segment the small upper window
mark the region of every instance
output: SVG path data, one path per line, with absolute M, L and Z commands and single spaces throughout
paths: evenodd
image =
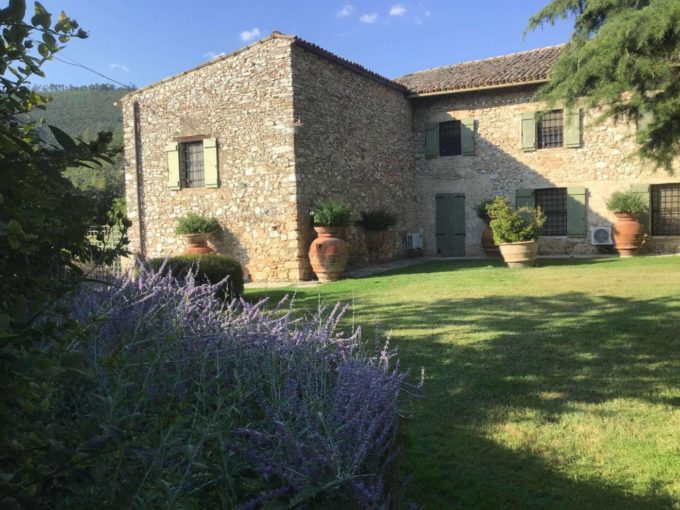
M 196 142 L 186 142 L 180 143 L 180 168 L 182 183 L 182 187 L 192 188 L 205 186 L 204 158 L 203 141 Z
M 449 156 L 460 155 L 462 154 L 461 133 L 461 121 L 457 120 L 439 123 L 439 156 Z
M 545 189 L 538 189 L 534 190 L 534 200 L 535 206 L 541 209 L 546 217 L 546 221 L 542 229 L 542 235 L 551 236 L 563 236 L 567 235 L 567 188 L 547 188 Z
M 652 235 L 680 235 L 680 184 L 665 184 L 661 185 L 651 185 L 651 191 Z
M 536 124 L 536 144 L 538 149 L 563 147 L 563 139 L 564 131 L 563 114 L 563 110 L 551 110 L 543 113 L 539 118 Z

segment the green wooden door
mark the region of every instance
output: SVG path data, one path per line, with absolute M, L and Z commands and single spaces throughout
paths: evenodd
M 442 194 L 436 196 L 436 245 L 438 255 L 446 257 L 461 257 L 465 256 L 465 194 Z

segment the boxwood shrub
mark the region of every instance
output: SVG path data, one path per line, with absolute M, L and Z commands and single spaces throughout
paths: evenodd
M 228 277 L 227 284 L 220 291 L 222 295 L 232 298 L 237 298 L 241 296 L 244 290 L 243 271 L 240 263 L 231 257 L 219 254 L 194 254 L 190 255 L 182 255 L 165 258 L 156 258 L 148 260 L 144 265 L 157 272 L 165 263 L 165 268 L 172 273 L 175 278 L 181 279 L 185 277 L 190 270 L 194 273 L 196 282 L 202 284 L 207 283 L 216 284 Z

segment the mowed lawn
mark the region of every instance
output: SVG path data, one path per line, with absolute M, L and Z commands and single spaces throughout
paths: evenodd
M 346 302 L 353 304 L 345 322 L 363 326 L 366 341 L 373 342 L 373 328 L 377 323 L 399 349 L 402 364 L 413 369 L 414 378 L 422 365 L 427 373 L 422 399 L 413 404 L 414 415 L 404 421 L 401 441 L 403 446 L 397 476 L 407 478 L 403 497 L 427 509 L 470 508 L 525 508 L 606 509 L 680 508 L 680 257 L 631 258 L 570 261 L 540 261 L 540 268 L 510 271 L 498 263 L 483 261 L 437 261 L 382 275 L 293 290 L 299 311 L 315 308 L 320 300 L 327 303 Z M 249 290 L 249 299 L 270 296 L 274 301 L 292 289 Z

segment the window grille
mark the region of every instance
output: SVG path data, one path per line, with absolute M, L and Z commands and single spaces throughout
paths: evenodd
M 542 210 L 546 217 L 546 221 L 542 229 L 542 235 L 551 236 L 563 236 L 567 235 L 567 188 L 548 188 L 546 189 L 538 189 L 534 190 L 535 205 Z
M 448 121 L 446 122 L 439 123 L 439 156 L 462 155 L 461 140 L 461 121 Z
M 563 133 L 564 129 L 563 122 L 563 114 L 562 110 L 551 110 L 553 111 L 544 112 L 537 122 L 537 146 L 539 149 L 563 147 Z
M 204 187 L 204 170 L 203 147 L 203 141 L 197 142 L 187 142 L 181 144 L 181 168 L 182 172 L 183 186 L 189 188 L 200 187 Z
M 680 235 L 680 184 L 651 185 L 652 235 Z

